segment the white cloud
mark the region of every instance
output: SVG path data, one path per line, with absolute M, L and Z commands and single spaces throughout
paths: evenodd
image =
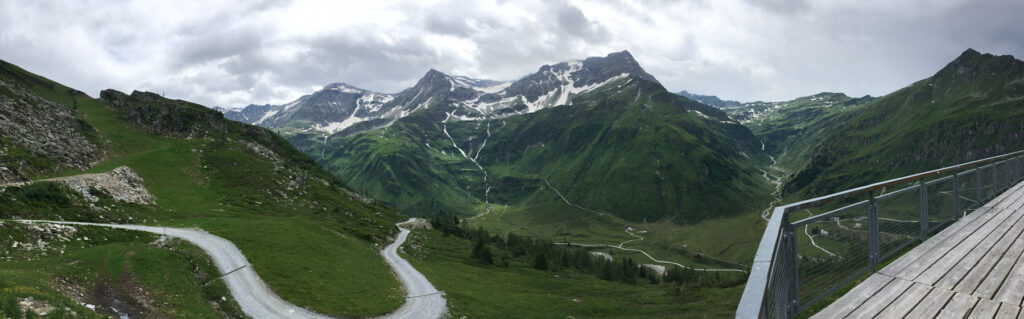
M 148 90 L 209 105 L 236 107 L 251 103 L 285 103 L 330 82 L 345 82 L 372 90 L 394 92 L 412 85 L 429 68 L 474 77 L 511 80 L 535 71 L 540 65 L 629 49 L 641 64 L 672 91 L 683 90 L 742 100 L 779 100 L 826 91 L 881 95 L 928 76 L 970 46 L 982 52 L 1021 55 L 1024 51 L 1024 37 L 1014 21 L 1024 9 L 1023 2 L 950 0 L 930 2 L 873 0 L 805 1 L 778 0 L 766 1 L 608 1 L 586 0 L 548 1 L 260 1 L 241 6 L 233 1 L 43 1 L 17 0 L 0 2 L 0 58 L 94 95 L 101 89 Z

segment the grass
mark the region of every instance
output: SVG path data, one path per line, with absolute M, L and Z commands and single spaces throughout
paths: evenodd
M 156 206 L 135 206 L 105 201 L 97 204 L 118 213 L 109 215 L 93 213 L 78 197 L 73 205 L 26 212 L 20 217 L 39 217 L 138 223 L 201 228 L 236 243 L 269 286 L 286 300 L 315 311 L 338 316 L 371 316 L 394 310 L 404 301 L 400 286 L 376 251 L 396 230 L 392 223 L 405 219 L 392 209 L 381 204 L 356 200 L 345 193 L 346 186 L 277 136 L 258 128 L 227 121 L 223 133 L 192 139 L 173 138 L 151 133 L 122 119 L 122 113 L 88 97 L 9 65 L 2 65 L 0 77 L 32 79 L 32 90 L 44 98 L 76 108 L 79 117 L 95 130 L 95 141 L 107 152 L 104 161 L 86 171 L 62 171 L 32 178 L 41 178 L 108 171 L 119 166 L 129 166 L 143 179 L 145 187 L 156 199 Z M 146 245 L 150 240 L 140 237 L 139 241 L 94 246 L 86 250 L 65 253 L 82 259 L 81 268 L 68 268 L 56 259 L 30 261 L 23 258 L 0 262 L 5 269 L 11 269 L 56 300 L 61 293 L 54 290 L 54 277 L 62 274 L 92 276 L 102 272 L 113 280 L 122 279 L 125 266 L 130 266 L 140 284 L 151 290 L 161 292 L 162 309 L 172 311 L 179 317 L 217 317 L 194 304 L 212 292 L 180 285 L 178 276 L 196 269 L 195 251 L 182 255 L 181 250 L 163 251 Z M 156 104 L 178 104 L 197 112 L 214 112 L 176 101 L 160 100 Z M 253 148 L 272 151 L 277 157 L 265 157 Z M 0 207 L 0 218 L 12 217 L 11 212 Z
M 474 264 L 469 258 L 473 242 L 453 236 L 444 237 L 439 231 L 416 230 L 410 237 L 408 244 L 403 246 L 403 256 L 428 277 L 439 290 L 444 291 L 452 317 L 493 318 L 674 318 L 681 316 L 712 318 L 732 317 L 743 287 L 688 289 L 671 285 L 664 286 L 647 284 L 631 285 L 601 280 L 593 276 L 574 272 L 556 273 L 536 270 L 526 266 L 506 268 Z
M 31 296 L 38 300 L 45 300 L 62 311 L 64 306 L 89 318 L 90 312 L 78 302 L 100 303 L 95 293 L 102 286 L 113 287 L 120 299 L 127 299 L 143 290 L 145 297 L 159 302 L 155 309 L 177 317 L 204 318 L 242 317 L 223 283 L 217 281 L 203 287 L 206 280 L 211 280 L 218 273 L 210 260 L 201 250 L 184 242 L 175 241 L 164 247 L 152 245 L 155 235 L 94 227 L 76 226 L 78 230 L 71 241 L 65 242 L 50 239 L 51 244 L 63 246 L 47 251 L 17 251 L 7 255 L 13 258 L 0 262 L 0 301 Z M 31 236 L 25 224 L 4 223 L 0 228 L 12 237 L 21 238 Z M 68 290 L 85 293 L 77 301 L 66 297 Z M 0 243 L 9 248 L 13 239 L 1 238 Z
M 812 142 L 787 156 L 780 156 L 780 162 L 793 163 L 795 175 L 787 185 L 787 192 L 798 192 L 811 195 L 828 193 L 864 184 L 1024 149 L 1024 138 L 1015 133 L 1023 129 L 1020 96 L 1008 89 L 1024 77 L 1024 63 L 1009 56 L 983 55 L 973 51 L 968 51 L 933 75 L 864 105 L 851 112 L 841 112 L 810 119 L 813 124 L 807 133 Z M 771 124 L 785 126 L 787 119 L 783 118 Z
M 312 218 L 254 218 L 250 219 L 215 218 L 194 221 L 200 228 L 229 239 L 241 249 L 256 271 L 274 291 L 291 302 L 307 306 L 318 312 L 332 315 L 361 316 L 385 313 L 398 308 L 404 301 L 404 295 L 397 280 L 377 252 L 377 248 L 351 235 L 345 235 L 339 227 Z
M 669 219 L 648 223 L 629 222 L 607 214 L 599 216 L 562 203 L 547 205 L 541 212 L 515 207 L 496 206 L 488 215 L 466 220 L 471 227 L 482 227 L 494 233 L 503 234 L 510 232 L 559 242 L 563 241 L 587 244 L 606 244 L 617 245 L 624 241 L 636 239 L 624 231 L 628 227 L 647 232 L 641 236 L 646 239 L 628 243 L 623 247 L 641 249 L 660 259 L 703 268 L 742 268 L 752 259 L 764 231 L 765 223 L 758 213 L 769 204 L 764 202 L 763 207 L 740 214 L 705 220 L 697 223 L 680 225 Z M 650 262 L 648 257 L 637 257 L 638 262 Z M 608 249 L 617 253 L 626 253 L 616 249 Z

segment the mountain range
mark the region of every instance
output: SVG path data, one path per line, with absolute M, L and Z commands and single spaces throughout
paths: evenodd
M 766 184 L 756 167 L 766 161 L 757 138 L 745 127 L 720 110 L 670 93 L 627 52 L 541 66 L 537 71 L 511 82 L 472 79 L 430 70 L 415 85 L 396 94 L 383 94 L 337 83 L 280 106 L 249 106 L 239 111 L 225 111 L 225 117 L 271 128 L 362 192 L 393 205 L 412 215 L 431 215 L 440 212 L 469 216 L 489 212 L 493 205 L 536 213 L 573 215 L 589 212 L 606 212 L 628 220 L 657 220 L 667 217 L 688 222 L 746 211 L 762 198 Z
M 743 104 L 742 102 L 731 100 L 723 100 L 716 96 L 712 95 L 706 95 L 694 94 L 684 90 L 677 93 L 679 95 L 687 98 L 707 105 L 712 106 L 723 109 L 729 107 L 739 106 Z
M 510 82 L 473 79 L 430 70 L 412 87 L 394 94 L 378 93 L 337 82 L 288 104 L 255 106 L 218 112 L 187 101 L 166 99 L 156 93 L 103 90 L 96 99 L 0 60 L 0 218 L 31 218 L 197 227 L 235 243 L 269 286 L 288 301 L 319 312 L 340 316 L 370 316 L 391 311 L 406 299 L 376 252 L 397 232 L 391 224 L 406 219 L 400 214 L 482 216 L 480 223 L 513 220 L 551 238 L 560 237 L 582 242 L 570 225 L 598 234 L 585 239 L 601 242 L 621 239 L 663 258 L 691 264 L 741 268 L 753 256 L 763 223 L 755 213 L 769 204 L 772 188 L 770 173 L 780 172 L 785 198 L 803 198 L 1024 148 L 1024 62 L 1013 57 L 984 54 L 968 49 L 932 75 L 881 97 L 856 97 L 826 92 L 780 102 L 727 103 L 722 107 L 706 96 L 687 97 L 669 92 L 626 52 L 542 66 L 535 72 Z M 0 243 L 0 317 L 31 296 L 66 312 L 141 317 L 236 317 L 239 313 L 208 258 L 191 246 L 146 235 L 88 228 L 37 227 L 0 221 Z M 464 307 L 487 308 L 508 299 L 507 293 L 478 299 L 501 281 L 517 282 L 511 293 L 549 302 L 551 285 L 592 293 L 582 300 L 617 301 L 623 294 L 644 296 L 624 303 L 667 314 L 662 305 L 701 304 L 669 284 L 651 291 L 676 296 L 653 304 L 646 297 L 654 285 L 601 284 L 591 275 L 566 272 L 560 278 L 536 267 L 559 264 L 522 256 L 479 237 L 475 242 L 438 230 L 417 230 L 403 253 L 446 291 L 454 314 L 469 313 Z M 127 203 L 105 186 L 71 187 L 64 177 L 130 176 L 133 191 L 146 192 L 148 200 Z M 690 292 L 714 297 L 716 310 L 728 316 L 742 287 L 731 286 Z M 477 261 L 487 246 L 498 251 L 486 265 Z M 458 228 L 457 220 L 437 224 Z

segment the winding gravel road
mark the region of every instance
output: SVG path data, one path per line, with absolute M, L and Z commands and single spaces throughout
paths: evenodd
M 150 232 L 183 239 L 203 249 L 211 258 L 221 273 L 226 275 L 222 278 L 244 313 L 256 319 L 285 318 L 309 318 L 324 319 L 332 317 L 310 311 L 283 300 L 270 289 L 254 271 L 245 257 L 237 247 L 227 240 L 198 229 L 176 228 L 153 226 L 111 224 L 37 220 L 17 220 L 24 223 L 46 223 L 96 226 Z M 410 231 L 400 226 L 415 219 L 397 224 L 401 231 L 393 244 L 387 246 L 381 253 L 404 287 L 407 294 L 406 303 L 393 312 L 375 318 L 439 318 L 446 312 L 446 302 L 442 292 L 437 291 L 428 280 L 397 254 L 398 248 L 406 239 Z

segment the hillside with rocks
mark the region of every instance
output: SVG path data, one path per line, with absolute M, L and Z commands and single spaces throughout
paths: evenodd
M 6 305 L 23 303 L 35 307 L 16 310 L 18 318 L 26 311 L 61 317 L 88 318 L 129 316 L 133 318 L 208 317 L 240 317 L 238 306 L 215 274 L 219 273 L 202 251 L 190 245 L 126 231 L 98 230 L 90 227 L 53 229 L 24 225 L 8 219 L 37 219 L 124 224 L 160 224 L 202 229 L 235 243 L 266 284 L 287 301 L 328 315 L 352 317 L 379 315 L 393 310 L 403 303 L 398 282 L 377 251 L 399 232 L 393 225 L 404 218 L 393 209 L 362 196 L 268 129 L 226 120 L 220 112 L 187 101 L 167 99 L 155 93 L 103 90 L 98 100 L 5 62 L 0 63 L 0 165 L 3 178 L 0 192 L 0 247 L 0 317 L 13 313 Z M 23 293 L 31 286 L 31 300 Z M 293 270 L 313 266 L 299 274 Z
M 96 164 L 103 156 L 101 144 L 93 128 L 76 114 L 75 105 L 65 105 L 53 102 L 40 97 L 9 79 L 0 78 L 0 183 L 25 181 L 33 176 L 58 172 L 64 170 L 86 169 Z M 0 71 L 9 72 L 5 62 L 0 62 Z M 41 85 L 50 85 L 40 81 Z

